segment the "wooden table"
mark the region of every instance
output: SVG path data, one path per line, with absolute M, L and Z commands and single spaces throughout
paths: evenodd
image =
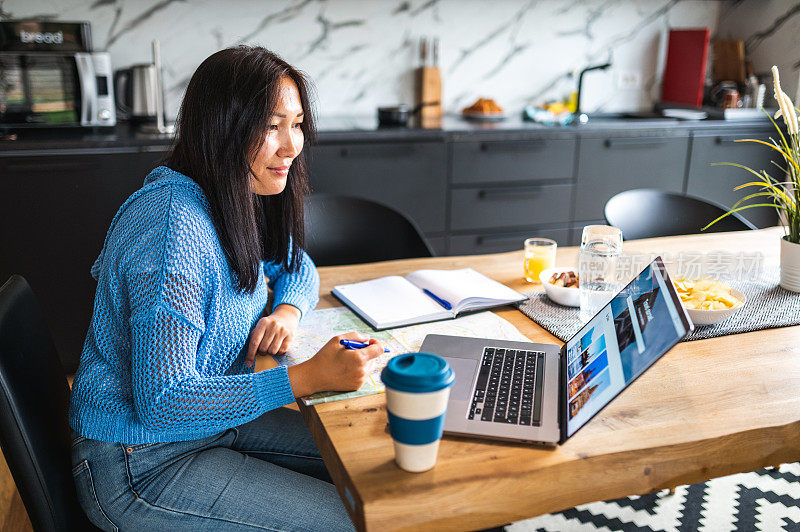
M 552 450 L 521 444 L 445 436 L 441 443 L 437 465 L 431 471 L 415 474 L 402 471 L 394 464 L 392 443 L 386 427 L 385 396 L 377 395 L 301 408 L 353 520 L 359 530 L 467 530 L 496 526 L 589 502 L 655 491 L 800 459 L 800 326 L 680 343 L 562 447 Z M 393 274 L 404 274 L 423 267 L 455 268 L 468 266 L 522 292 L 533 288 L 522 279 L 522 251 L 490 255 L 393 261 L 376 264 L 321 268 L 321 308 L 341 305 L 329 294 L 333 285 Z M 720 250 L 731 252 L 762 251 L 765 264 L 778 264 L 780 230 L 775 228 L 757 231 L 663 238 L 626 242 L 625 251 L 669 253 Z M 533 341 L 562 343 L 514 308 L 504 307 L 496 312 Z M 574 247 L 558 249 L 558 265 L 575 265 L 577 251 Z

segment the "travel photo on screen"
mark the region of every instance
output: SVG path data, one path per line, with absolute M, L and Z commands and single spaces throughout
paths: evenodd
M 600 355 L 593 359 L 590 364 L 580 371 L 569 383 L 569 397 L 572 397 L 596 376 L 608 367 L 607 351 L 603 351 Z
M 568 362 L 568 380 L 573 379 L 578 372 L 589 364 L 590 361 L 598 354 L 606 350 L 606 342 L 605 335 L 601 335 L 592 344 L 585 348 L 576 356 Z
M 589 347 L 596 338 L 595 333 L 595 327 L 590 327 L 581 337 L 580 341 L 573 344 L 567 352 L 568 363 L 574 360 L 576 356 Z
M 606 368 L 596 377 L 589 382 L 578 395 L 573 398 L 569 403 L 569 419 L 574 418 L 580 411 L 583 407 L 594 395 L 602 392 L 610 386 L 610 373 Z

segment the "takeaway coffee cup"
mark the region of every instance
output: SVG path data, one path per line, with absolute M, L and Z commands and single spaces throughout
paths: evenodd
M 455 379 L 454 373 L 446 361 L 437 355 L 425 353 L 409 353 L 392 358 L 382 372 L 381 377 L 386 387 L 387 409 L 390 432 L 394 443 L 396 463 L 403 469 L 412 472 L 422 472 L 430 469 L 435 465 L 439 444 L 442 434 L 450 389 Z

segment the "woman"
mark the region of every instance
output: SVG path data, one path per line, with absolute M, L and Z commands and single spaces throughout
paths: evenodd
M 216 52 L 199 66 L 188 86 L 180 112 L 177 139 L 165 166 L 156 168 L 116 214 L 92 273 L 98 282 L 93 315 L 73 387 L 69 421 L 73 429 L 73 471 L 81 505 L 93 523 L 104 530 L 336 530 L 353 528 L 299 412 L 279 407 L 318 390 L 356 390 L 366 377 L 369 361 L 383 352 L 375 339 L 363 350 L 345 350 L 339 343 L 340 338 L 369 339 L 354 332 L 332 339 L 307 363 L 253 373 L 255 353 L 285 353 L 302 315 L 316 306 L 319 281 L 314 265 L 303 250 L 303 195 L 307 188 L 303 144 L 314 133 L 306 81 L 295 69 L 262 47 L 239 47 Z M 267 308 L 268 286 L 274 291 L 274 302 Z

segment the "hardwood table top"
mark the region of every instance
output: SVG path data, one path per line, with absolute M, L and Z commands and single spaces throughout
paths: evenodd
M 405 473 L 394 464 L 392 442 L 386 426 L 385 398 L 383 394 L 301 408 L 354 522 L 359 530 L 468 530 L 496 526 L 589 502 L 649 492 L 800 459 L 800 325 L 679 343 L 566 443 L 552 450 L 521 443 L 443 436 L 436 467 L 424 473 Z M 329 293 L 333 286 L 393 274 L 405 274 L 423 267 L 453 268 L 470 267 L 523 293 L 536 288 L 522 278 L 522 250 L 501 254 L 404 260 L 362 265 L 320 268 L 321 297 L 318 309 L 342 305 Z M 626 253 L 731 252 L 761 252 L 764 264 L 778 264 L 780 228 L 755 231 L 660 238 L 625 242 Z M 536 342 L 562 343 L 513 307 L 502 307 L 495 312 L 516 326 L 526 336 Z M 557 265 L 576 265 L 577 248 L 558 248 Z

